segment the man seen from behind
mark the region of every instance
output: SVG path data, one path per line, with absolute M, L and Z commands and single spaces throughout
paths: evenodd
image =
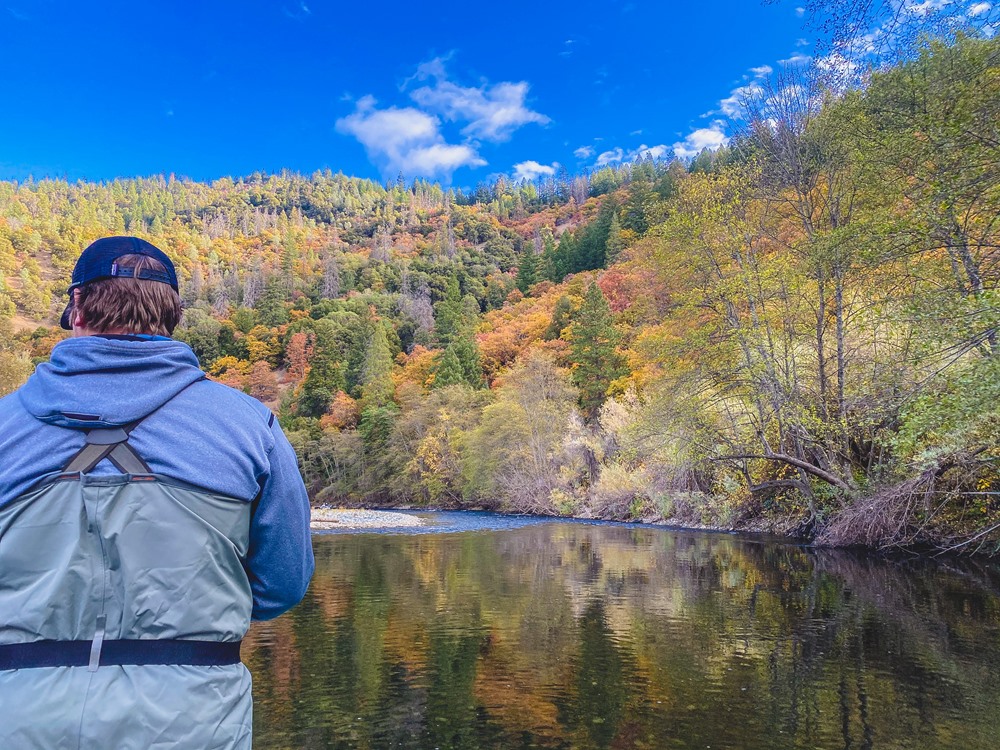
M 168 257 L 150 243 L 134 237 L 108 237 L 87 247 L 75 267 L 63 326 L 73 331 L 18 391 L 0 399 L 0 735 L 0 748 L 230 749 L 251 747 L 251 679 L 239 658 L 239 644 L 252 619 L 271 619 L 303 598 L 313 570 L 308 501 L 293 451 L 269 409 L 245 394 L 206 379 L 191 348 L 170 338 L 181 314 L 176 272 Z

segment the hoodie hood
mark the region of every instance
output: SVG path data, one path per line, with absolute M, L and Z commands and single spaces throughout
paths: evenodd
M 188 386 L 204 377 L 194 353 L 187 344 L 170 339 L 154 340 L 111 339 L 98 336 L 87 336 L 64 340 L 54 347 L 49 362 L 41 364 L 18 393 L 21 403 L 28 412 L 41 421 L 59 426 L 84 429 L 124 425 L 147 416 Z

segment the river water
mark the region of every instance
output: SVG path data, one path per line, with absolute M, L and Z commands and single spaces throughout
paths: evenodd
M 431 525 L 418 532 L 315 534 L 316 576 L 302 605 L 275 621 L 255 624 L 244 645 L 244 659 L 254 675 L 256 748 L 370 748 L 471 749 L 584 748 L 994 749 L 1000 741 L 1000 567 L 980 561 L 893 560 L 844 552 L 813 550 L 756 538 L 636 526 L 466 514 L 421 514 Z

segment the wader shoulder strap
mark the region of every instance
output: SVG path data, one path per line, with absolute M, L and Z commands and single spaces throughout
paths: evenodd
M 64 473 L 90 473 L 98 464 L 107 457 L 120 472 L 131 474 L 150 473 L 150 468 L 127 442 L 129 433 L 138 425 L 141 419 L 124 426 L 116 428 L 94 429 L 87 431 L 85 445 L 74 455 L 63 469 Z
M 122 473 L 131 474 L 149 474 L 152 470 L 127 442 L 129 435 L 149 414 L 122 427 L 90 429 L 86 433 L 86 443 L 70 460 L 63 469 L 64 473 L 78 473 L 86 474 L 93 470 L 97 464 L 106 458 Z M 182 388 L 174 397 L 196 383 L 205 380 L 204 376 Z M 152 414 L 164 405 L 160 405 Z

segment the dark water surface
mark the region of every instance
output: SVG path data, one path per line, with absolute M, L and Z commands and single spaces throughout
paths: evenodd
M 243 656 L 254 674 L 256 748 L 504 748 L 874 748 L 995 748 L 1000 740 L 1000 568 L 984 562 L 886 561 L 871 556 L 807 549 L 741 537 L 643 527 L 437 513 L 435 533 L 316 534 L 317 573 L 304 603 L 277 621 L 253 625 Z

